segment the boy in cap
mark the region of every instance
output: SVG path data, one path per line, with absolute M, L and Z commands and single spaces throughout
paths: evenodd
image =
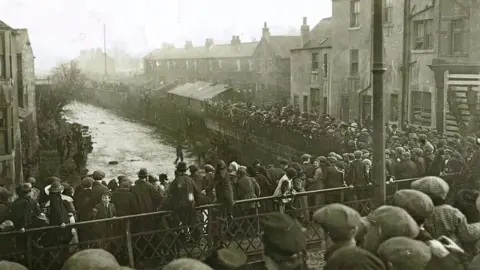
M 262 242 L 264 247 L 264 254 L 265 264 L 267 269 L 295 269 L 300 266 L 305 264 L 306 254 L 306 240 L 305 230 L 296 219 L 292 219 L 290 216 L 277 212 L 266 215 L 260 222 L 260 224 L 263 230 Z
M 98 269 L 116 269 L 121 268 L 117 261 L 115 257 L 110 253 L 102 249 L 87 249 L 76 253 L 67 260 L 61 269 L 62 270 L 75 270 Z
M 235 249 L 231 248 L 221 248 L 223 249 L 216 250 L 206 258 L 204 262 L 211 267 L 216 270 L 242 270 L 246 268 L 247 264 L 247 258 L 245 254 L 240 250 Z
M 383 270 L 387 269 L 382 261 L 373 254 L 361 248 L 357 247 L 343 247 L 332 254 L 331 258 L 327 261 L 324 270 L 352 270 L 356 269 L 367 270 Z
M 381 244 L 377 252 L 380 258 L 390 266 L 389 268 L 397 270 L 423 270 L 432 258 L 432 254 L 429 246 L 420 241 L 418 241 L 405 237 L 394 237 Z

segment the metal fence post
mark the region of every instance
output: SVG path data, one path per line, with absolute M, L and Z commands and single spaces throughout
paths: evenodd
M 33 260 L 32 243 L 32 238 L 31 234 L 28 233 L 25 238 L 26 242 L 27 250 L 26 258 L 27 260 L 27 264 L 29 269 L 33 269 L 33 263 L 32 258 Z
M 127 250 L 129 261 L 129 266 L 132 268 L 134 268 L 134 261 L 133 252 L 131 234 L 130 221 L 128 218 L 126 221 L 126 228 L 125 232 L 126 240 Z

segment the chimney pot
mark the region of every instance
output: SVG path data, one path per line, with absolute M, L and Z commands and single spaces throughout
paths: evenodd
M 264 22 L 264 28 L 267 28 L 267 22 Z
M 303 25 L 306 25 L 307 23 L 307 17 L 303 17 Z

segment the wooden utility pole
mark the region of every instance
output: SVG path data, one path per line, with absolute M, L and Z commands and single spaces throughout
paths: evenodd
M 404 0 L 403 25 L 403 41 L 402 64 L 402 88 L 400 118 L 400 125 L 401 129 L 405 129 L 405 123 L 408 119 L 408 105 L 409 93 L 410 71 L 410 64 L 411 60 L 410 47 L 410 41 L 409 37 L 410 31 L 410 10 L 411 0 Z
M 384 76 L 385 70 L 383 60 L 383 44 L 383 0 L 374 0 L 373 5 L 373 66 L 372 70 L 373 74 L 373 168 L 373 172 L 375 196 L 376 201 L 381 205 L 386 204 L 386 186 L 385 163 L 385 136 L 384 113 L 383 74 Z

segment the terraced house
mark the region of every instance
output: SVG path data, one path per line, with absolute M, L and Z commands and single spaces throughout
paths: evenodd
M 262 32 L 262 39 L 258 42 L 242 42 L 239 36 L 232 36 L 230 44 L 215 44 L 212 38 L 206 38 L 204 46 L 195 46 L 188 40 L 183 48 L 176 48 L 171 44 L 164 44 L 163 47 L 148 54 L 144 59 L 144 69 L 147 76 L 159 79 L 168 84 L 173 82 L 182 83 L 200 81 L 215 82 L 232 86 L 236 91 L 245 93 L 259 101 L 280 101 L 286 103 L 290 95 L 290 49 L 300 46 L 300 36 L 272 36 L 265 22 Z
M 0 184 L 10 188 L 22 181 L 24 176 L 33 175 L 36 171 L 38 147 L 38 141 L 35 110 L 35 90 L 34 59 L 27 31 L 26 29 L 14 29 L 0 20 Z M 23 167 L 24 165 L 26 170 L 24 175 Z
M 193 46 L 192 41 L 187 41 L 184 48 L 176 48 L 172 45 L 166 44 L 160 49 L 154 51 L 145 57 L 144 69 L 147 76 L 160 78 L 164 83 L 168 84 L 174 82 L 181 84 L 183 83 L 199 81 L 214 82 L 231 85 L 238 91 L 244 91 L 253 92 L 256 83 L 252 80 L 253 70 L 252 56 L 259 42 L 251 42 L 245 43 L 241 41 L 239 36 L 233 36 L 230 44 L 214 44 L 213 39 L 206 38 L 204 46 Z

